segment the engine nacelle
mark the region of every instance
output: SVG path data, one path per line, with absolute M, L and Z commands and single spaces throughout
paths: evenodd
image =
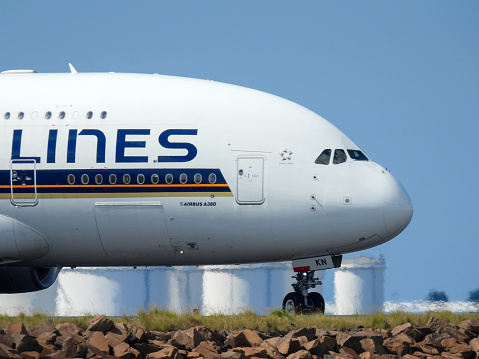
M 45 289 L 51 286 L 55 281 L 62 267 L 5 267 L 0 269 L 0 293 L 9 293 L 7 294 L 18 293 L 32 292 Z

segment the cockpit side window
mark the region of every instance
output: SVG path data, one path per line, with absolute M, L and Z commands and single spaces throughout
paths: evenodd
M 333 163 L 334 164 L 339 164 L 345 162 L 346 162 L 347 157 L 345 151 L 341 149 L 336 149 L 334 154 Z
M 351 158 L 352 159 L 358 161 L 369 161 L 369 159 L 365 156 L 363 152 L 359 150 L 347 150 L 348 153 Z
M 331 153 L 331 149 L 325 149 L 317 158 L 315 161 L 316 164 L 319 164 L 328 165 L 330 161 Z

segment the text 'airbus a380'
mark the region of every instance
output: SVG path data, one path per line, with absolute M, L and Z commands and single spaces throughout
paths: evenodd
M 40 290 L 51 286 L 63 266 L 165 266 L 248 263 L 292 260 L 296 278 L 293 291 L 284 298 L 283 308 L 292 311 L 325 311 L 321 294 L 307 291 L 321 283 L 314 278 L 314 271 L 341 266 L 341 254 L 374 247 L 397 236 L 411 221 L 412 205 L 403 187 L 386 169 L 368 159 L 352 141 L 324 118 L 290 101 L 252 89 L 210 81 L 158 75 L 102 73 L 79 73 L 70 65 L 72 73 L 42 74 L 27 70 L 6 71 L 0 74 L 0 293 L 16 293 Z

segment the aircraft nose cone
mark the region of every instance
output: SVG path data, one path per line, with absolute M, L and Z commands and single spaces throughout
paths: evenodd
M 413 214 L 413 209 L 411 201 L 407 193 L 401 184 L 392 175 L 391 178 L 392 183 L 388 187 L 388 189 L 385 195 L 384 212 L 385 225 L 388 232 L 392 239 L 404 230 L 410 222 Z

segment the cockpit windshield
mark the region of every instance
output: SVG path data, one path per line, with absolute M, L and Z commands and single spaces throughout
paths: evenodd
M 333 163 L 334 164 L 338 164 L 346 162 L 347 158 L 345 151 L 341 149 L 336 149 L 334 154 Z
M 369 159 L 359 150 L 349 150 L 351 149 L 347 150 L 348 153 L 351 158 L 352 159 L 358 161 L 369 161 Z
M 315 162 L 316 164 L 329 165 L 331 160 L 333 150 L 329 149 L 325 149 L 316 159 Z M 340 164 L 348 161 L 348 157 L 344 149 L 335 149 L 333 158 L 332 163 L 335 164 Z M 347 152 L 352 160 L 357 161 L 369 161 L 369 159 L 365 156 L 363 152 L 359 150 L 354 150 L 348 149 Z
M 317 158 L 315 161 L 316 164 L 319 164 L 328 165 L 330 161 L 331 153 L 331 149 L 325 149 Z

